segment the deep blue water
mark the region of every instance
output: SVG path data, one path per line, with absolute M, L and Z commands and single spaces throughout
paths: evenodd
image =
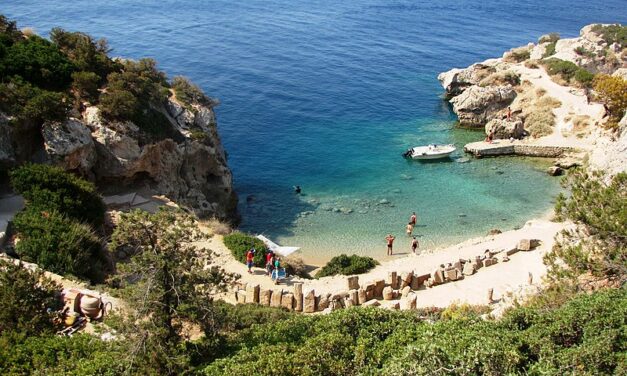
M 423 246 L 433 246 L 483 234 L 491 227 L 507 229 L 522 225 L 526 219 L 547 211 L 558 189 L 558 182 L 544 174 L 545 163 L 511 158 L 423 164 L 404 161 L 399 154 L 408 147 L 428 143 L 455 143 L 460 149 L 465 142 L 482 138 L 480 133 L 454 129 L 454 117 L 440 97 L 443 92 L 436 79 L 437 73 L 500 55 L 507 49 L 536 40 L 542 34 L 555 31 L 568 38 L 577 35 L 581 27 L 592 22 L 626 22 L 625 1 L 523 1 L 373 1 L 180 1 L 110 0 L 105 2 L 48 0 L 36 1 L 4 0 L 0 12 L 45 36 L 54 25 L 108 39 L 115 55 L 133 58 L 154 57 L 169 75 L 186 75 L 222 102 L 217 111 L 220 130 L 241 200 L 242 229 L 264 233 L 290 245 L 302 245 L 304 257 L 321 260 L 343 251 L 379 256 L 383 251 L 385 233 L 394 232 L 405 247 L 404 224 L 412 210 L 419 213 Z M 302 185 L 305 195 L 294 196 L 291 186 Z M 354 210 L 351 214 L 335 213 L 334 207 Z M 379 200 L 388 200 L 392 205 L 378 205 Z M 249 204 L 245 198 L 255 196 Z

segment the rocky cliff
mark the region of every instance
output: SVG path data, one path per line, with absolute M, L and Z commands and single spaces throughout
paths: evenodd
M 548 74 L 552 80 L 584 95 L 584 87 L 589 86 L 594 73 L 611 74 L 625 78 L 627 70 L 627 48 L 621 35 L 626 27 L 619 25 L 589 25 L 581 29 L 579 38 L 559 39 L 559 35 L 550 35 L 542 36 L 537 44 L 532 43 L 506 52 L 501 58 L 487 60 L 463 69 L 454 69 L 440 74 L 438 78 L 445 90 L 445 95 L 459 119 L 460 125 L 478 128 L 485 128 L 488 135 L 492 130 L 497 138 L 517 138 L 529 133 L 529 127 L 543 128 L 537 135 L 546 135 L 551 133 L 550 128 L 562 119 L 555 119 L 551 112 L 560 105 L 542 91 L 538 91 L 538 81 Z M 521 123 L 528 132 L 522 131 L 519 123 L 514 127 L 503 127 L 499 121 L 508 117 L 508 111 L 510 118 Z
M 17 130 L 9 124 L 10 118 L 0 113 L 0 167 L 6 169 L 27 161 L 55 164 L 93 180 L 106 192 L 119 192 L 135 189 L 143 189 L 158 194 L 164 195 L 180 204 L 191 208 L 200 216 L 214 216 L 224 219 L 235 220 L 237 199 L 232 183 L 232 177 L 216 126 L 216 120 L 213 108 L 216 102 L 208 104 L 182 104 L 172 95 L 157 111 L 164 115 L 171 129 L 167 130 L 168 137 L 155 139 L 132 122 L 109 121 L 104 119 L 98 107 L 88 105 L 79 113 L 75 111 L 72 117 L 60 122 L 46 122 L 40 127 L 33 127 L 30 131 Z

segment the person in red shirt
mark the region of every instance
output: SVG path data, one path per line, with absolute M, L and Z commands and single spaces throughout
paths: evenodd
M 248 269 L 248 273 L 252 274 L 252 268 L 254 264 L 254 256 L 256 251 L 253 246 L 247 253 L 246 256 L 246 260 Z
M 273 268 L 274 255 L 272 251 L 270 250 L 266 255 L 266 267 L 267 275 L 271 275 Z

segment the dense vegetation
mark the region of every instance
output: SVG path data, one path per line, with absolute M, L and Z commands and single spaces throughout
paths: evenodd
M 594 80 L 594 88 L 600 100 L 606 105 L 609 112 L 609 120 L 608 125 L 611 129 L 617 127 L 618 123 L 625 115 L 627 111 L 627 80 L 620 77 L 616 77 L 605 75 L 597 75 Z
M 246 253 L 253 247 L 256 251 L 254 258 L 254 265 L 258 267 L 265 267 L 265 257 L 268 250 L 263 242 L 255 237 L 241 232 L 235 232 L 224 236 L 224 244 L 231 252 L 236 259 L 243 263 L 246 263 Z
M 322 267 L 320 271 L 316 274 L 316 278 L 340 274 L 343 275 L 349 275 L 365 273 L 375 267 L 379 263 L 371 257 L 354 255 L 348 256 L 345 254 L 341 254 L 341 255 L 333 257 L 326 265 Z
M 36 263 L 47 270 L 64 275 L 72 275 L 95 282 L 103 281 L 108 260 L 96 233 L 103 222 L 105 207 L 93 184 L 53 166 L 32 164 L 27 164 L 10 172 L 11 183 L 15 191 L 26 199 L 26 208 L 15 216 L 13 226 L 19 240 L 15 245 L 16 252 L 23 260 Z
M 550 58 L 541 61 L 550 76 L 560 76 L 566 83 L 589 87 L 594 79 L 594 75 L 585 69 L 580 67 L 569 61 L 562 60 L 555 58 Z
M 617 43 L 621 49 L 627 47 L 627 27 L 619 24 L 609 25 L 605 25 L 597 24 L 592 27 L 592 31 L 593 31 L 601 35 L 604 40 L 610 45 L 614 43 Z

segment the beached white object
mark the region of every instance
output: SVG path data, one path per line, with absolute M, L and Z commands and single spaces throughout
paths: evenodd
M 273 252 L 282 256 L 287 256 L 299 250 L 301 248 L 299 247 L 294 247 L 280 246 L 272 241 L 266 237 L 262 235 L 257 235 L 256 237 L 262 241 L 268 248 L 268 249 L 273 251 Z
M 438 159 L 447 157 L 456 150 L 455 146 L 453 144 L 443 145 L 438 145 L 433 144 L 425 146 L 420 146 L 409 149 L 404 155 L 413 159 Z

